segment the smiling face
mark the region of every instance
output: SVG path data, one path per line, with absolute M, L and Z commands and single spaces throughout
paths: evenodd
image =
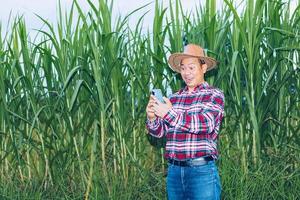
M 190 58 L 186 58 L 181 61 L 180 70 L 181 76 L 184 81 L 186 84 L 189 90 L 189 91 L 193 91 L 196 86 L 204 82 L 204 74 L 205 74 L 207 69 L 207 65 L 205 64 L 200 64 L 199 60 L 198 58 L 188 57 Z

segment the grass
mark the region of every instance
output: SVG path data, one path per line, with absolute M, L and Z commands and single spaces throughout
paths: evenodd
M 25 21 L 20 17 L 16 17 L 5 37 L 0 39 L 0 189 L 1 199 L 148 199 L 164 199 L 166 196 L 164 175 L 166 166 L 163 156 L 164 141 L 147 136 L 145 126 L 145 107 L 152 87 L 159 87 L 166 93 L 168 85 L 174 92 L 183 85 L 179 75 L 172 72 L 167 66 L 167 54 L 182 50 L 184 39 L 191 43 L 197 43 L 203 45 L 209 55 L 215 57 L 220 63 L 217 70 L 210 71 L 205 78 L 209 83 L 222 89 L 226 99 L 225 115 L 219 139 L 220 159 L 218 163 L 222 184 L 222 199 L 297 199 L 300 190 L 299 155 L 300 132 L 299 117 L 299 25 L 300 15 L 299 6 L 292 14 L 288 8 L 289 1 L 245 1 L 245 10 L 239 14 L 232 0 L 226 0 L 221 11 L 216 10 L 216 1 L 210 0 L 204 5 L 197 7 L 196 12 L 184 13 L 180 1 L 168 1 L 169 6 L 167 10 L 161 2 L 155 0 L 155 16 L 153 22 L 153 31 L 143 34 L 142 29 L 144 13 L 137 21 L 135 27 L 129 27 L 128 21 L 134 12 L 145 9 L 148 5 L 138 8 L 127 16 L 112 20 L 112 2 L 101 0 L 94 4 L 89 0 L 90 12 L 84 12 L 75 0 L 71 10 L 64 14 L 60 7 L 57 24 L 53 25 L 37 15 L 45 24 L 44 29 L 38 30 L 38 37 L 34 40 L 29 39 Z M 79 14 L 78 18 L 73 17 L 75 12 Z

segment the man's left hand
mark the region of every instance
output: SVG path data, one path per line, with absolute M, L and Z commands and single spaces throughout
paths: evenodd
M 172 104 L 168 98 L 164 97 L 163 98 L 166 103 L 164 103 L 160 102 L 157 98 L 154 97 L 156 101 L 157 102 L 153 105 L 153 109 L 155 114 L 156 115 L 161 118 L 163 118 L 168 112 L 172 107 Z

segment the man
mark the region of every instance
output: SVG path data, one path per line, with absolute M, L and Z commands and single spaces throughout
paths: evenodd
M 167 140 L 165 152 L 165 157 L 168 161 L 167 189 L 168 199 L 172 200 L 177 199 L 182 199 L 213 200 L 220 199 L 221 187 L 218 171 L 214 161 L 218 159 L 217 140 L 220 126 L 224 112 L 224 95 L 222 91 L 209 85 L 204 79 L 204 74 L 215 67 L 217 63 L 214 59 L 204 55 L 204 51 L 200 46 L 193 44 L 189 44 L 185 48 L 183 53 L 178 53 L 172 54 L 169 58 L 169 64 L 172 69 L 180 74 L 186 86 L 170 97 L 170 99 L 163 97 L 166 103 L 162 103 L 152 95 L 146 108 L 147 118 L 146 125 L 149 132 L 152 136 L 160 138 L 166 136 Z

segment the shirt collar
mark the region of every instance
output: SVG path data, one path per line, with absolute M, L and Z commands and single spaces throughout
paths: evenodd
M 197 92 L 198 92 L 202 89 L 208 88 L 209 86 L 209 84 L 205 81 L 201 83 L 196 86 L 192 92 L 192 93 Z M 189 91 L 188 92 L 188 87 L 186 86 L 182 89 L 181 93 L 188 93 Z

